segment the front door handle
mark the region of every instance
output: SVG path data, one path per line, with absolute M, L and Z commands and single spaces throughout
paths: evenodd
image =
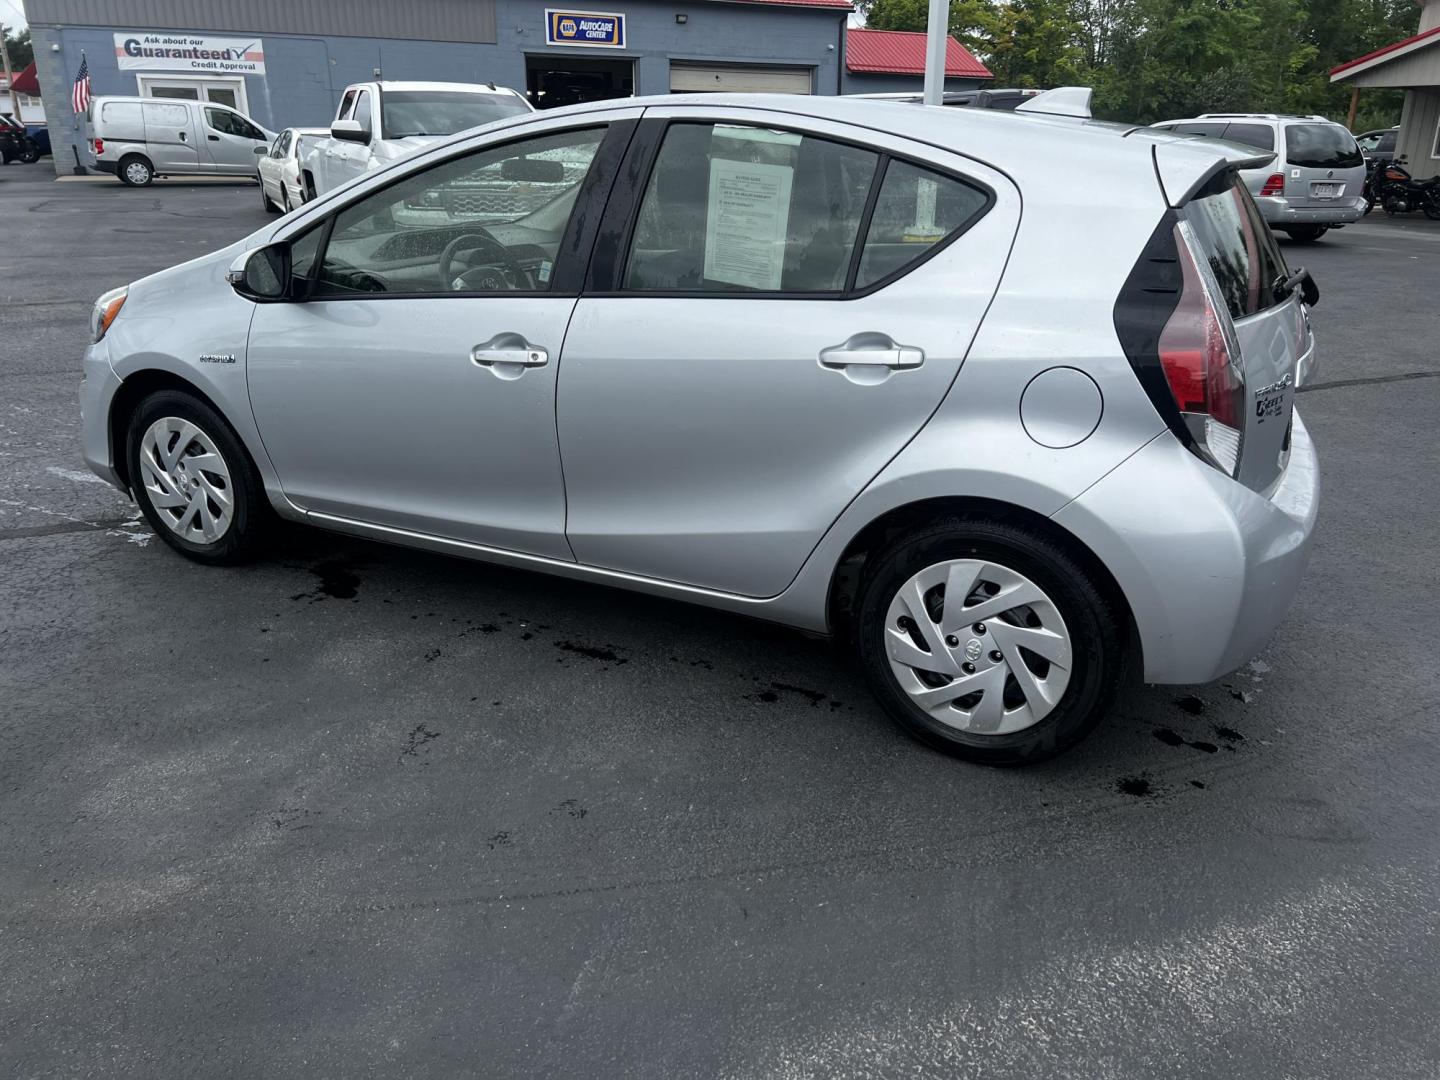
M 220 141 L 220 137 L 213 134 L 207 135 L 208 141 Z
M 510 377 L 516 376 L 525 368 L 545 366 L 548 362 L 548 353 L 545 348 L 530 343 L 520 334 L 505 332 L 496 335 L 490 339 L 475 346 L 470 353 L 470 359 L 475 365 L 490 369 L 498 374 L 510 373 Z
M 924 352 L 916 347 L 900 345 L 887 335 L 874 333 L 855 334 L 841 344 L 823 349 L 819 355 L 819 361 L 824 368 L 843 369 L 856 366 L 865 367 L 883 367 L 900 370 L 917 368 L 923 364 Z
M 544 366 L 548 361 L 548 352 L 542 348 L 532 347 L 510 348 L 485 348 L 478 346 L 471 351 L 471 359 L 476 365 L 487 366 L 498 364 L 511 364 L 531 367 Z
M 183 142 L 187 141 L 187 134 L 183 131 L 179 131 L 178 136 L 179 140 Z

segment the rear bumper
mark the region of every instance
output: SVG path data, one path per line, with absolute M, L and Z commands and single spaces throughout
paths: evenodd
M 118 162 L 115 162 L 92 158 L 88 163 L 90 167 L 100 172 L 107 173 L 111 175 L 118 175 Z
M 1146 681 L 1156 683 L 1199 683 L 1218 678 L 1243 663 L 1263 647 L 1283 619 L 1296 595 L 1309 557 L 1319 501 L 1319 471 L 1315 450 L 1297 411 L 1294 415 L 1290 460 L 1277 488 L 1267 497 L 1240 484 L 1200 461 L 1167 433 L 1161 435 L 1055 515 L 1055 520 L 1089 545 L 1115 577 L 1130 606 L 1140 638 Z
M 1283 197 L 1256 197 L 1256 202 L 1267 222 L 1274 228 L 1283 228 L 1288 225 L 1345 224 L 1357 221 L 1364 215 L 1365 202 L 1363 198 L 1341 199 L 1330 205 L 1296 206 Z

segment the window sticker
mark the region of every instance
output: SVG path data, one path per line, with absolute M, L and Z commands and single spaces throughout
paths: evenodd
M 774 291 L 781 288 L 794 168 L 789 166 L 718 159 L 711 159 L 703 272 L 705 279 L 758 290 Z
M 540 284 L 545 284 L 549 282 L 553 267 L 553 263 L 549 260 L 542 260 L 539 265 L 537 272 L 537 278 Z

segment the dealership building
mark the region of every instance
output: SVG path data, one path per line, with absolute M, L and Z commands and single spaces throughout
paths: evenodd
M 270 129 L 328 124 L 347 84 L 376 78 L 487 83 L 515 87 L 540 109 L 601 98 L 674 92 L 864 93 L 920 88 L 925 35 L 846 30 L 851 0 L 629 0 L 611 5 L 566 7 L 519 0 L 308 0 L 26 0 L 37 71 L 57 172 L 68 173 L 84 156 L 85 124 L 71 110 L 71 89 L 83 58 L 91 77 L 91 96 L 128 95 L 209 100 L 234 106 Z M 947 57 L 947 88 L 983 86 L 991 74 L 952 39 Z

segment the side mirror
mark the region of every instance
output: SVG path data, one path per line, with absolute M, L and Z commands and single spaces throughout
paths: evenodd
M 264 303 L 280 301 L 287 298 L 291 276 L 291 262 L 290 245 L 283 241 L 244 253 L 232 263 L 227 273 L 227 280 L 238 295 L 253 302 Z
M 338 140 L 365 143 L 370 140 L 370 129 L 361 125 L 358 121 L 346 119 L 334 121 L 330 127 L 331 136 Z

